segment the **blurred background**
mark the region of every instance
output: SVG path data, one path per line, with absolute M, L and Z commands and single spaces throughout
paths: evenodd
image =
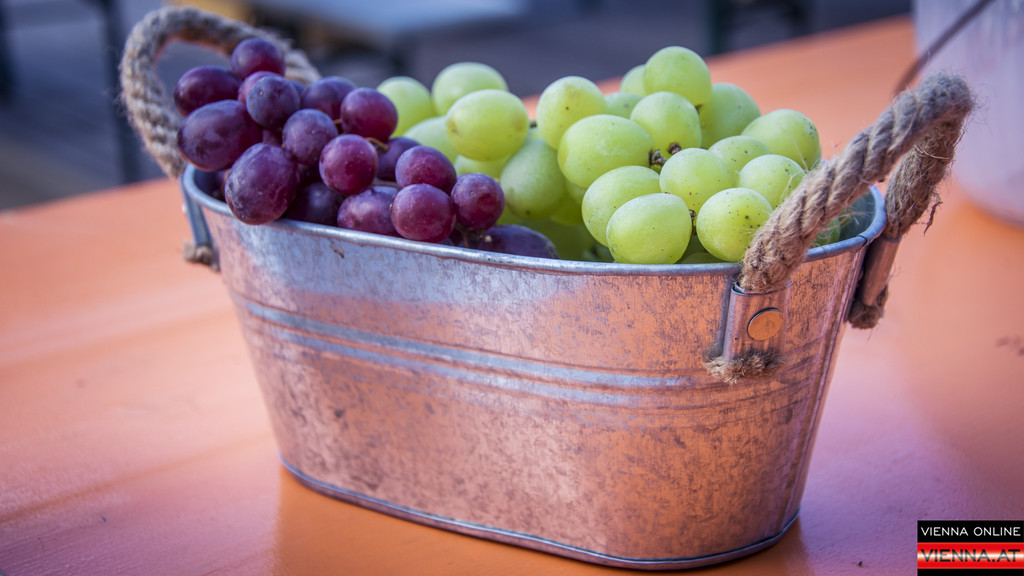
M 572 73 L 597 81 L 618 77 L 665 45 L 683 45 L 706 57 L 911 12 L 910 0 L 201 0 L 189 4 L 262 26 L 273 27 L 305 49 L 322 74 L 346 76 L 361 86 L 374 86 L 391 75 L 410 75 L 429 87 L 435 75 L 449 63 L 479 60 L 503 73 L 512 92 L 524 97 L 540 93 L 549 82 Z M 0 0 L 0 211 L 164 175 L 148 157 L 116 108 L 116 63 L 128 31 L 150 11 L 162 5 L 162 0 Z M 195 46 L 174 44 L 165 52 L 158 70 L 169 88 L 186 69 L 202 63 L 225 63 L 227 59 Z

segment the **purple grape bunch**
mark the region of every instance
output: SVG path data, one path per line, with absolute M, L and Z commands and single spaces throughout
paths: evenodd
M 255 226 L 284 218 L 425 242 L 453 244 L 492 251 L 546 255 L 547 239 L 518 229 L 513 232 L 496 224 L 504 209 L 504 195 L 498 180 L 480 173 L 458 175 L 451 160 L 438 150 L 394 133 L 398 123 L 398 111 L 388 97 L 373 88 L 359 87 L 344 77 L 327 76 L 306 85 L 286 77 L 285 55 L 275 43 L 260 37 L 242 40 L 231 53 L 229 66 L 202 65 L 183 73 L 173 90 L 173 105 L 183 117 L 177 136 L 179 154 L 202 174 L 205 192 L 224 201 L 239 221 Z

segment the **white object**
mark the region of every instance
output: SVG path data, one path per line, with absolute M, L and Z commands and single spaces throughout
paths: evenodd
M 958 146 L 952 170 L 954 176 L 974 202 L 998 218 L 1024 227 L 1024 0 L 994 0 L 948 42 L 934 53 L 923 72 L 944 71 L 960 75 L 966 79 L 975 93 L 977 100 L 975 112 L 968 120 L 964 136 Z M 914 14 L 918 50 L 923 53 L 978 0 L 914 0 Z

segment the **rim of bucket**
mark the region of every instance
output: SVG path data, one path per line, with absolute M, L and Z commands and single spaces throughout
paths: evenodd
M 662 264 L 650 265 L 551 259 L 491 252 L 441 244 L 422 242 L 401 238 L 286 219 L 281 219 L 259 226 L 268 226 L 306 235 L 332 238 L 363 246 L 376 246 L 489 265 L 531 269 L 556 273 L 572 273 L 598 275 L 666 275 L 737 274 L 741 268 L 741 263 Z M 852 205 L 849 220 L 841 229 L 842 239 L 834 243 L 812 248 L 806 253 L 805 262 L 827 258 L 836 254 L 860 248 L 880 235 L 885 225 L 886 217 L 883 197 L 877 186 L 872 185 L 867 192 Z M 207 210 L 236 220 L 226 203 L 209 196 L 194 181 L 199 171 L 189 164 L 182 176 L 181 185 L 187 196 Z

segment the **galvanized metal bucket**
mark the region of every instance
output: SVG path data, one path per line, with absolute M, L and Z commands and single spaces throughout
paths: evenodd
M 199 191 L 190 168 L 182 183 L 200 241 L 212 241 L 249 346 L 284 464 L 301 482 L 320 492 L 393 515 L 442 528 L 612 566 L 658 569 L 705 565 L 746 555 L 776 542 L 797 517 L 815 432 L 866 245 L 879 234 L 886 218 L 877 188 L 857 202 L 837 244 L 813 249 L 792 280 L 786 341 L 787 367 L 773 376 L 730 384 L 715 380 L 703 366 L 707 352 L 721 341 L 738 264 L 647 266 L 549 260 L 487 253 L 289 221 L 254 227 L 236 221 L 225 204 Z
M 122 62 L 123 101 L 147 148 L 169 176 L 180 178 L 197 253 L 218 263 L 247 340 L 284 465 L 302 483 L 325 494 L 416 522 L 609 566 L 660 570 L 701 566 L 741 557 L 772 545 L 790 528 L 798 512 L 818 422 L 846 321 L 862 327 L 877 321 L 898 240 L 924 211 L 949 162 L 972 99 L 962 81 L 941 77 L 896 100 L 875 125 L 854 137 L 837 160 L 821 162 L 758 233 L 742 267 L 738 264 L 649 266 L 549 260 L 474 251 L 285 220 L 261 226 L 246 226 L 196 184 L 197 171 L 185 167 L 174 142 L 176 115 L 152 68 L 164 45 L 177 37 L 227 50 L 244 37 L 273 35 L 190 7 L 164 7 L 133 28 Z M 840 242 L 806 251 L 814 236 L 845 209 Z M 292 77 L 318 77 L 302 53 L 284 45 Z M 885 199 L 865 183 L 883 180 L 899 160 Z

